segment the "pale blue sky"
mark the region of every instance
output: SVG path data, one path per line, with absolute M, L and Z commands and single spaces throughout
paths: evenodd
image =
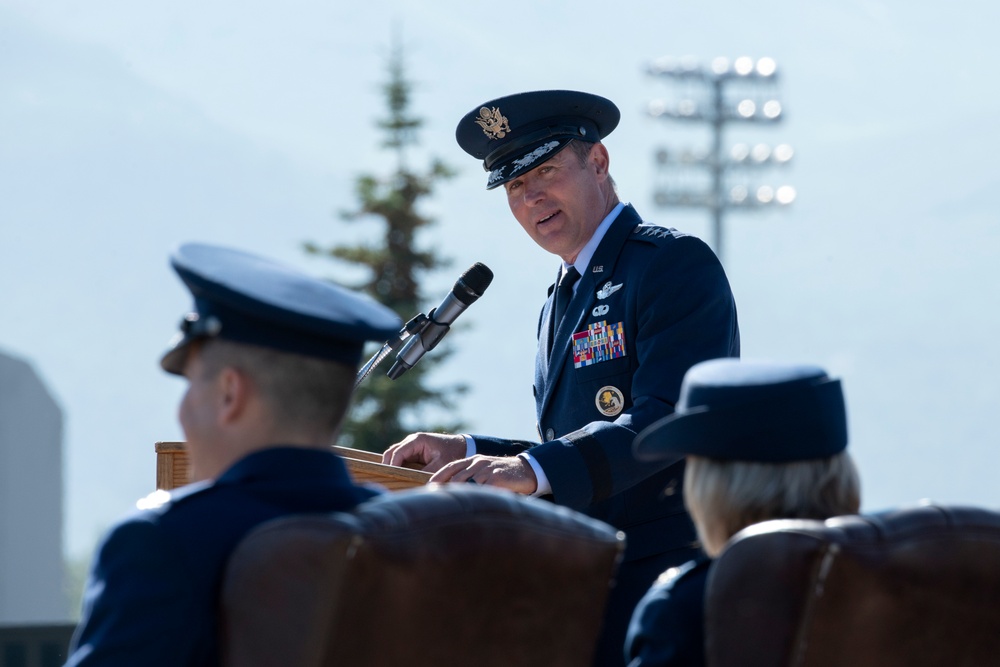
M 349 273 L 301 254 L 301 242 L 358 239 L 365 231 L 338 221 L 335 211 L 352 207 L 351 185 L 358 172 L 388 167 L 372 119 L 383 111 L 379 93 L 394 20 L 401 28 L 416 89 L 413 109 L 427 120 L 420 159 L 432 153 L 462 170 L 426 207 L 441 223 L 421 240 L 455 261 L 426 288 L 433 307 L 465 267 L 481 260 L 497 273 L 489 292 L 462 318 L 475 327 L 449 337 L 458 354 L 439 378 L 473 385 L 462 415 L 477 431 L 530 438 L 534 430 L 530 383 L 537 309 L 558 263 L 532 244 L 512 219 L 499 192 L 485 192 L 482 168 L 453 143 L 455 122 L 486 99 L 521 90 L 570 87 L 606 95 L 622 108 L 623 123 L 606 141 L 621 194 L 648 218 L 709 238 L 705 217 L 653 207 L 654 149 L 699 143 L 701 135 L 645 116 L 645 105 L 668 89 L 643 71 L 656 56 L 773 56 L 778 62 L 787 121 L 776 128 L 733 131 L 727 141 L 787 141 L 797 149 L 792 166 L 780 179 L 796 186 L 800 198 L 787 212 L 729 217 L 725 259 L 740 311 L 745 357 L 819 362 L 845 379 L 854 454 L 862 470 L 867 510 L 924 499 L 999 505 L 994 474 L 1000 464 L 992 413 L 1000 398 L 996 381 L 1000 235 L 996 220 L 1000 48 L 993 35 L 1000 13 L 996 3 L 864 2 L 544 2 L 282 2 L 0 0 L 0 349 L 31 361 L 65 409 L 66 550 L 86 554 L 101 531 L 154 487 L 154 441 L 181 438 L 174 414 L 184 382 L 161 373 L 156 363 L 189 299 L 166 263 L 171 248 L 187 240 L 218 242 L 274 256 L 320 274 L 348 278 Z

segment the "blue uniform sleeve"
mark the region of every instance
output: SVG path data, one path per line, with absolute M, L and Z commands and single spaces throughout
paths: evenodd
M 199 663 L 197 636 L 205 631 L 214 632 L 211 619 L 201 619 L 191 584 L 161 528 L 153 523 L 138 518 L 121 524 L 111 531 L 97 552 L 84 594 L 82 619 L 74 636 L 67 667 L 135 667 L 176 666 Z
M 650 588 L 635 609 L 628 629 L 625 646 L 625 659 L 628 667 L 702 667 L 704 663 L 703 599 L 710 561 L 693 561 L 667 572 Z

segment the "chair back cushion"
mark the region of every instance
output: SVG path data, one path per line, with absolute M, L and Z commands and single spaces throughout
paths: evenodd
M 706 594 L 706 661 L 709 667 L 812 667 L 843 666 L 915 667 L 1000 664 L 1000 514 L 982 508 L 925 505 L 866 516 L 839 517 L 825 521 L 781 520 L 753 525 L 736 535 L 712 567 Z
M 600 628 L 604 603 L 624 546 L 624 538 L 610 526 L 550 503 L 484 487 L 445 484 L 378 496 L 350 512 L 281 518 L 261 525 L 243 540 L 229 561 L 222 594 L 222 641 L 225 664 L 236 667 L 366 665 L 588 665 Z

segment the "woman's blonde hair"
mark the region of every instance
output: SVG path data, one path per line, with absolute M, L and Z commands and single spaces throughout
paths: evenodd
M 849 453 L 845 451 L 829 458 L 783 463 L 768 463 L 720 460 L 692 455 L 687 456 L 684 487 L 685 502 L 694 521 L 703 547 L 709 556 L 714 557 L 720 553 L 730 537 L 740 530 L 752 524 L 771 519 L 790 518 L 824 519 L 837 515 L 857 513 L 860 505 L 860 479 Z

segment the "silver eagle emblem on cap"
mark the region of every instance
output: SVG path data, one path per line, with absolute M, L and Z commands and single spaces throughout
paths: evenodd
M 482 127 L 485 134 L 491 139 L 499 139 L 505 137 L 510 130 L 508 119 L 502 115 L 498 107 L 491 109 L 487 107 L 482 107 L 479 112 L 480 118 L 474 121 Z

